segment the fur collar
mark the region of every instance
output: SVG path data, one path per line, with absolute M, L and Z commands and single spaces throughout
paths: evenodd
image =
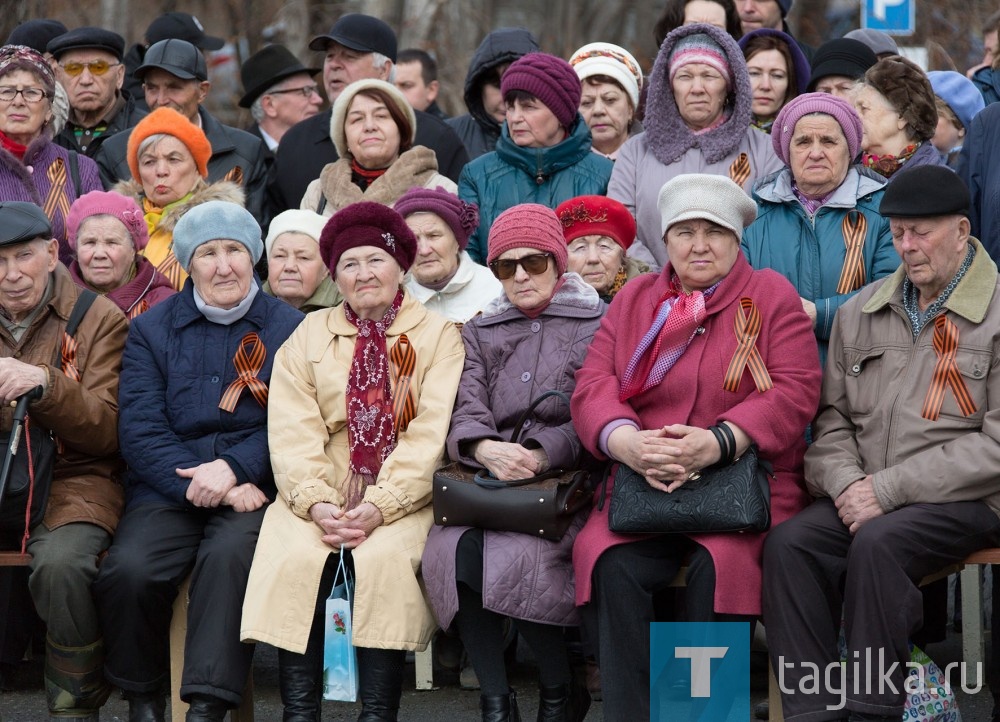
M 230 202 L 245 206 L 246 197 L 243 188 L 235 183 L 223 180 L 212 183 L 207 183 L 203 180 L 199 180 L 196 184 L 190 198 L 184 203 L 176 205 L 164 213 L 156 230 L 163 230 L 171 233 L 178 220 L 192 207 L 213 200 L 218 200 Z M 133 198 L 142 210 L 144 195 L 141 184 L 133 180 L 123 180 L 115 184 L 111 190 L 125 196 Z
M 719 162 L 736 149 L 749 127 L 751 116 L 752 92 L 747 68 L 741 49 L 725 30 L 705 24 L 680 26 L 666 37 L 660 49 L 651 72 L 646 110 L 643 122 L 648 145 L 656 159 L 665 165 L 677 162 L 689 149 L 699 147 L 708 164 Z M 733 86 L 727 99 L 727 107 L 732 110 L 730 117 L 720 126 L 700 135 L 693 133 L 680 116 L 669 80 L 669 58 L 678 41 L 685 36 L 699 33 L 710 35 L 722 48 L 728 61 L 733 80 Z
M 415 146 L 399 156 L 386 171 L 363 191 L 351 181 L 352 175 L 349 158 L 342 158 L 325 166 L 319 179 L 321 191 L 327 202 L 326 215 L 331 214 L 353 203 L 361 201 L 371 201 L 390 206 L 412 187 L 425 187 L 430 180 L 439 173 L 435 152 L 423 146 Z
M 568 272 L 563 276 L 564 282 L 554 295 L 548 307 L 542 312 L 541 316 L 551 316 L 585 318 L 601 316 L 607 306 L 600 298 L 594 288 L 585 282 L 578 273 Z M 518 310 L 503 291 L 484 308 L 480 318 L 482 323 L 501 322 L 513 317 L 523 317 L 522 313 Z

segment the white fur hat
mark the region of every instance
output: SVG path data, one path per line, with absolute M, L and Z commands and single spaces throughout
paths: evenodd
M 365 90 L 378 89 L 383 91 L 392 98 L 402 114 L 408 118 L 411 128 L 409 143 L 412 147 L 416 131 L 416 117 L 413 109 L 402 93 L 393 84 L 377 79 L 363 79 L 350 84 L 342 91 L 335 101 L 332 110 L 330 129 L 330 136 L 340 158 L 349 157 L 345 129 L 346 114 L 351 102 L 358 93 Z M 405 138 L 401 138 L 402 145 L 406 145 Z
M 622 47 L 607 42 L 594 42 L 579 48 L 571 57 L 569 62 L 576 72 L 581 81 L 591 76 L 600 75 L 612 78 L 624 89 L 631 101 L 633 109 L 638 108 L 640 92 L 643 84 L 643 72 L 636 58 Z
M 270 257 L 273 244 L 280 235 L 289 232 L 302 233 L 313 239 L 318 245 L 321 233 L 326 223 L 329 219 L 310 210 L 290 209 L 275 216 L 270 223 L 265 241 L 265 251 Z
M 739 241 L 744 229 L 756 218 L 757 204 L 734 182 L 726 176 L 707 174 L 683 174 L 675 177 L 663 185 L 659 193 L 657 204 L 661 214 L 661 237 L 665 235 L 670 226 L 683 220 L 702 219 L 710 221 L 731 230 Z

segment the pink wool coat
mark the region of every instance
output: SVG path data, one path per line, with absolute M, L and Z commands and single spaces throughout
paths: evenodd
M 778 524 L 806 506 L 810 499 L 803 482 L 804 433 L 818 406 L 821 373 L 812 325 L 793 286 L 783 277 L 770 270 L 753 271 L 742 254 L 706 305 L 707 315 L 703 328 L 659 385 L 620 403 L 619 382 L 637 344 L 650 326 L 658 303 L 667 289 L 672 267 L 668 264 L 661 274 L 647 274 L 631 280 L 615 297 L 577 375 L 571 413 L 582 444 L 599 458 L 607 458 L 598 446 L 601 432 L 610 422 L 627 418 L 646 430 L 678 423 L 704 428 L 728 420 L 744 430 L 758 444 L 762 457 L 772 461 L 776 478 L 771 481 L 772 525 Z M 715 611 L 723 614 L 760 615 L 761 553 L 765 534 L 699 534 L 691 537 L 710 552 L 716 569 Z M 733 323 L 743 297 L 750 297 L 762 315 L 762 327 L 756 345 L 774 384 L 773 388 L 760 394 L 746 369 L 736 394 L 723 389 L 723 379 L 737 345 Z M 613 483 L 609 482 L 603 511 L 595 506 L 573 549 L 577 605 L 590 601 L 592 572 L 600 555 L 610 547 L 646 538 L 642 536 L 615 534 L 608 529 L 608 509 Z

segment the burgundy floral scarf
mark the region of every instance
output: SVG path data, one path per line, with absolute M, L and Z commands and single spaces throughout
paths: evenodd
M 360 319 L 345 301 L 344 307 L 347 320 L 358 329 L 358 333 L 347 383 L 347 413 L 350 465 L 347 477 L 346 510 L 354 508 L 361 502 L 366 488 L 375 482 L 383 463 L 395 447 L 396 441 L 390 373 L 385 333 L 396 317 L 403 299 L 403 292 L 399 289 L 393 302 L 382 318 L 378 320 Z

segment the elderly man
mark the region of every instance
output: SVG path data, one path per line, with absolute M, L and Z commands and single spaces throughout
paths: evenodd
M 392 83 L 397 51 L 396 35 L 390 26 L 378 18 L 357 13 L 350 13 L 339 17 L 327 34 L 314 37 L 309 45 L 310 49 L 325 52 L 323 80 L 331 105 L 347 85 L 361 79 L 376 78 Z M 275 214 L 290 208 L 299 208 L 309 183 L 319 177 L 324 166 L 337 160 L 338 156 L 330 136 L 331 108 L 298 124 L 287 133 L 276 157 L 272 193 Z M 414 111 L 417 119 L 415 145 L 424 145 L 435 152 L 440 173 L 457 182 L 462 169 L 468 161 L 468 155 L 460 139 L 445 122 L 423 111 Z
M 97 556 L 107 549 L 123 508 L 123 491 L 115 479 L 122 465 L 118 454 L 117 399 L 121 356 L 127 332 L 126 318 L 113 303 L 102 297 L 94 297 L 73 335 L 74 345 L 64 341 L 67 324 L 83 292 L 73 281 L 68 270 L 58 261 L 58 244 L 52 237 L 50 222 L 39 207 L 26 202 L 0 202 L 0 430 L 4 440 L 11 426 L 11 402 L 40 385 L 45 391 L 30 404 L 28 414 L 36 433 L 47 429 L 56 439 L 56 460 L 44 520 L 29 530 L 26 548 L 32 557 L 28 584 L 35 608 L 47 626 L 45 671 L 48 708 L 53 717 L 95 721 L 110 690 L 103 678 L 104 647 L 90 586 L 97 574 Z M 13 609 L 0 617 L 9 631 L 26 612 Z M 19 543 L 23 530 L 4 529 L 5 537 L 13 530 Z
M 893 275 L 866 287 L 839 310 L 831 338 L 819 412 L 813 428 L 815 439 L 805 457 L 806 483 L 817 500 L 797 516 L 772 530 L 765 544 L 763 606 L 771 658 L 782 689 L 785 720 L 900 720 L 904 708 L 909 639 L 923 624 L 919 580 L 980 548 L 1000 545 L 1000 380 L 992 371 L 1000 361 L 1000 298 L 997 268 L 979 241 L 970 235 L 968 191 L 959 177 L 943 166 L 925 166 L 903 172 L 887 189 L 879 211 L 888 218 L 902 265 Z M 837 642 L 842 610 L 846 625 L 847 663 L 843 680 Z
M 208 164 L 208 181 L 229 180 L 243 186 L 246 193 L 246 207 L 261 224 L 267 220 L 264 202 L 266 179 L 265 147 L 261 140 L 244 131 L 222 124 L 201 106 L 211 89 L 204 57 L 199 49 L 185 40 L 167 39 L 154 44 L 146 52 L 144 62 L 134 73 L 142 80 L 147 104 L 152 111 L 165 105 L 179 112 L 204 131 L 213 148 Z M 127 160 L 128 139 L 131 131 L 126 130 L 105 141 L 96 157 L 105 188 L 111 188 L 118 180 L 131 178 Z
M 70 109 L 66 125 L 55 139 L 55 143 L 93 158 L 103 141 L 117 133 L 136 124 L 147 113 L 135 107 L 135 101 L 123 88 L 126 67 L 122 63 L 125 41 L 119 34 L 97 27 L 82 27 L 56 37 L 47 44 L 47 51 L 56 61 L 55 70 L 57 79 L 67 91 Z
M 794 36 L 785 19 L 792 7 L 794 0 L 735 0 L 744 34 L 763 28 L 778 30 Z M 810 62 L 815 50 L 796 39 L 797 43 Z

